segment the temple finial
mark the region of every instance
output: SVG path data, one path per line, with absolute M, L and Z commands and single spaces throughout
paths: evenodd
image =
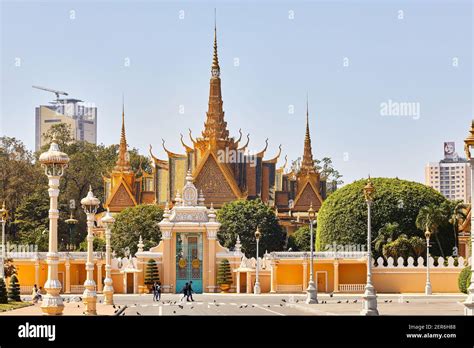
M 307 174 L 309 173 L 313 173 L 315 172 L 313 156 L 312 152 L 310 132 L 309 125 L 309 106 L 308 95 L 307 93 L 306 118 L 306 129 L 304 143 L 304 151 L 302 163 L 301 168 L 301 170 Z
M 213 56 L 212 69 L 212 76 L 218 77 L 220 74 L 220 70 L 218 58 L 217 45 L 217 34 L 216 15 L 216 8 L 215 10 L 215 17 L 214 36 Z
M 122 121 L 121 132 L 118 157 L 115 168 L 113 168 L 117 171 L 123 171 L 121 172 L 129 171 L 132 169 L 131 168 L 127 152 L 127 146 L 125 126 L 124 105 L 124 96 L 122 93 Z

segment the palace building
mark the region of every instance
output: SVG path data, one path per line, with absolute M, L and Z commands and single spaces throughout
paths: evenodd
M 180 196 L 180 190 L 185 184 L 188 171 L 192 173 L 195 185 L 208 206 L 212 203 L 215 208 L 221 208 L 225 203 L 240 199 L 260 199 L 267 204 L 274 207 L 284 227 L 290 233 L 300 226 L 300 217 L 304 217 L 311 203 L 317 212 L 326 196 L 326 183 L 315 168 L 311 145 L 308 105 L 306 116 L 306 131 L 304 141 L 304 151 L 301 165 L 297 170 L 286 171 L 286 164 L 277 168 L 277 162 L 281 153 L 281 144 L 277 155 L 268 159 L 264 158 L 268 145 L 268 138 L 264 149 L 254 154 L 248 150 L 249 138 L 248 134 L 245 144 L 241 144 L 242 134 L 240 129 L 238 139 L 230 136 L 224 116 L 220 71 L 217 46 L 217 31 L 215 26 L 208 106 L 204 127 L 200 137 L 194 138 L 190 129 L 189 134 L 191 145 L 186 144 L 181 134 L 181 142 L 184 149 L 183 153 L 175 153 L 166 148 L 164 139 L 162 144 L 168 158 L 163 160 L 155 156 L 150 145 L 150 154 L 152 159 L 153 171 L 150 175 L 142 170 L 138 175 L 132 171 L 127 153 L 124 113 L 122 113 L 122 126 L 118 159 L 115 168 L 104 180 L 106 202 L 104 206 L 117 213 L 127 207 L 145 203 L 155 203 L 163 207 L 168 203 L 173 205 Z

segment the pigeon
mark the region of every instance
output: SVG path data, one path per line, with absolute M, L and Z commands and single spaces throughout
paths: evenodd
M 118 309 L 114 311 L 114 314 L 118 312 Z
M 217 303 L 214 304 L 216 305 L 214 306 L 219 307 L 219 304 Z M 253 306 L 252 305 L 252 307 L 253 307 Z
M 122 316 L 125 316 L 125 310 L 122 314 Z
M 332 298 L 334 294 L 332 293 L 331 293 L 328 295 Z
M 357 299 L 356 298 L 353 302 L 353 303 L 357 303 Z
M 138 316 L 142 316 L 141 315 L 138 311 L 136 312 Z
M 346 303 L 349 303 L 349 300 L 346 300 Z
M 280 300 L 283 302 L 286 302 L 286 300 L 284 299 Z
M 191 311 L 194 307 L 192 306 L 190 307 Z
M 392 303 L 392 300 L 389 300 L 389 303 Z
M 173 311 L 173 314 L 176 314 L 176 311 Z
M 406 302 L 407 303 L 409 303 L 408 299 Z
M 117 306 L 113 305 L 113 308 L 116 309 L 116 307 Z
M 256 306 L 252 305 L 250 306 L 253 308 Z
M 297 303 L 300 301 L 298 300 L 294 301 Z
M 280 307 L 283 307 L 283 304 L 280 303 Z
M 387 303 L 388 301 L 389 300 L 384 300 L 384 303 Z
M 244 308 L 247 308 L 248 306 L 249 305 L 245 305 Z
M 79 297 L 79 301 L 82 301 L 82 297 Z
M 238 307 L 240 308 L 240 309 L 244 307 L 242 305 Z
M 185 308 L 181 305 L 179 305 L 177 306 L 181 309 Z
M 77 305 L 77 308 L 80 308 L 80 305 Z
M 268 308 L 270 308 L 270 305 L 267 305 Z
M 342 303 L 340 302 L 342 301 L 337 301 L 338 304 Z
M 214 298 L 213 302 L 216 303 L 216 300 Z

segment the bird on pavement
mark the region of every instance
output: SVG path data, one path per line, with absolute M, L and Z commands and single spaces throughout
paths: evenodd
M 349 303 L 349 300 L 346 300 L 346 303 Z
M 77 308 L 80 308 L 80 305 L 77 305 Z
M 284 299 L 280 300 L 283 302 L 286 302 L 286 300 Z
M 268 308 L 270 308 L 270 305 L 267 305 Z
M 173 311 L 173 314 L 176 314 L 176 311 Z
M 342 302 L 340 300 L 336 302 L 339 304 Z
M 181 305 L 179 305 L 177 306 L 181 309 L 185 308 Z
M 353 302 L 353 303 L 357 303 L 357 299 L 356 298 Z
M 388 300 L 384 300 L 384 303 L 388 303 Z
M 138 316 L 142 316 L 141 315 L 138 311 L 136 312 Z
M 392 300 L 389 300 L 389 303 L 392 303 Z
M 332 298 L 334 294 L 332 293 L 331 293 L 328 295 Z

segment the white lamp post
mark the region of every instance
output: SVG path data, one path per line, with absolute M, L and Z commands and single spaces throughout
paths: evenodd
M 258 226 L 257 229 L 255 233 L 256 243 L 256 281 L 254 287 L 254 294 L 260 294 L 261 292 L 261 290 L 259 280 L 259 270 L 260 266 L 259 259 L 259 241 L 261 234 L 259 231 L 259 230 Z
M 465 315 L 474 316 L 474 232 L 474 214 L 471 213 L 471 229 L 470 233 L 471 239 L 471 280 L 470 285 L 468 289 L 468 296 L 464 303 L 465 307 Z M 471 172 L 471 212 L 474 201 L 474 159 L 471 155 L 471 151 L 474 151 L 474 119 L 472 122 L 469 136 L 465 140 L 465 150 L 468 161 L 469 160 Z
M 48 151 L 41 154 L 39 160 L 48 178 L 48 183 L 49 187 L 48 191 L 50 199 L 49 220 L 49 237 L 47 258 L 48 270 L 48 277 L 44 287 L 47 293 L 43 298 L 41 308 L 44 314 L 53 315 L 61 315 L 64 309 L 64 305 L 61 297 L 59 296 L 62 286 L 58 279 L 58 264 L 59 260 L 57 234 L 59 214 L 58 207 L 59 185 L 60 177 L 63 175 L 69 161 L 67 154 L 61 152 L 55 138 L 53 138 Z
M 81 200 L 81 204 L 87 216 L 87 226 L 88 230 L 87 237 L 87 259 L 86 266 L 87 276 L 84 285 L 85 289 L 83 295 L 83 302 L 86 308 L 86 315 L 96 315 L 96 300 L 97 302 L 96 284 L 93 278 L 94 265 L 93 260 L 93 231 L 95 215 L 97 211 L 100 202 L 93 194 L 91 186 L 87 195 L 87 196 Z
M 371 274 L 372 265 L 371 254 L 371 206 L 373 202 L 373 197 L 375 189 L 371 181 L 369 176 L 367 183 L 364 188 L 364 194 L 367 205 L 368 211 L 368 215 L 367 246 L 367 280 L 363 297 L 363 308 L 360 313 L 362 315 L 379 315 L 377 307 L 377 297 L 375 289 L 372 283 Z
M 4 265 L 6 253 L 5 252 L 5 228 L 7 217 L 8 212 L 5 206 L 5 202 L 4 201 L 2 207 L 0 210 L 0 214 L 2 227 L 1 246 L 1 253 L 0 274 L 0 278 L 4 279 L 5 278 L 4 269 Z
M 426 264 L 427 262 L 426 272 L 427 270 L 426 276 L 425 295 L 431 295 L 432 293 L 432 288 L 430 280 L 430 254 L 429 250 L 430 246 L 430 239 L 431 233 L 427 228 L 425 232 L 426 243 L 427 249 Z
M 104 225 L 106 229 L 105 231 L 106 245 L 106 264 L 105 268 L 106 272 L 106 277 L 104 281 L 105 285 L 103 291 L 105 299 L 105 305 L 113 305 L 113 292 L 114 294 L 113 282 L 111 276 L 111 247 L 110 243 L 111 235 L 111 228 L 115 221 L 108 208 L 107 212 L 101 220 Z
M 318 304 L 317 293 L 317 288 L 314 281 L 314 276 L 313 267 L 314 259 L 313 236 L 313 225 L 315 220 L 316 214 L 313 208 L 311 203 L 310 207 L 308 211 L 308 215 L 310 224 L 310 277 L 307 290 L 306 291 L 307 295 L 306 302 L 308 304 Z

